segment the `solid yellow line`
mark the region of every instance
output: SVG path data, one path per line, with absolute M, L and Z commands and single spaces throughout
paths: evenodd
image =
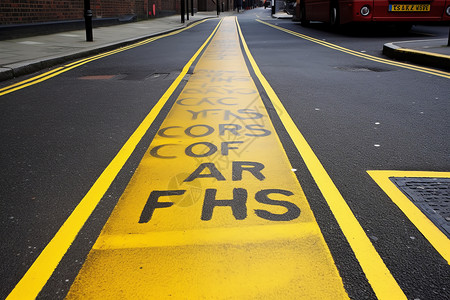
M 24 85 L 35 80 L 37 80 L 43 77 L 45 77 L 51 75 L 51 74 L 60 70 L 64 68 L 63 67 L 59 67 L 52 70 L 39 75 L 20 82 L 14 84 L 0 89 L 0 96 L 4 95 L 19 89 L 24 88 L 19 86 Z M 28 86 L 34 84 L 32 83 L 30 84 L 26 85 Z
M 8 90 L 9 89 L 20 85 L 40 78 L 48 75 L 54 72 L 63 68 L 64 67 L 59 67 L 57 68 L 39 75 L 20 82 L 6 87 L 0 89 L 0 93 L 2 91 Z
M 450 172 L 434 172 L 412 171 L 391 171 L 388 170 L 384 171 L 366 171 L 382 189 L 403 212 L 447 262 L 450 263 L 450 241 L 445 234 L 434 225 L 427 216 L 425 216 L 419 208 L 411 202 L 389 178 L 392 177 L 413 177 L 450 178 Z
M 35 299 L 52 274 L 85 223 L 113 181 L 157 116 L 169 98 L 173 93 L 196 59 L 203 50 L 215 33 L 222 22 L 219 23 L 211 34 L 185 66 L 180 74 L 142 122 L 99 177 L 53 238 L 38 257 L 6 299 Z
M 448 55 L 441 54 L 435 53 L 430 54 L 429 52 L 412 49 L 405 48 L 401 48 L 401 49 L 396 50 L 398 51 L 408 53 L 412 53 L 421 54 L 430 55 L 436 57 L 443 58 L 449 60 L 450 60 L 450 56 Z
M 207 20 L 202 20 L 189 26 L 173 32 L 156 37 L 154 37 L 117 49 L 79 60 L 66 65 L 47 72 L 20 82 L 0 89 L 0 96 L 2 96 L 27 87 L 31 86 L 49 79 L 75 68 L 95 60 L 141 46 L 156 40 L 177 34 L 193 27 L 206 21 Z
M 80 64 L 80 65 L 86 62 L 94 60 L 108 56 L 114 54 L 138 47 L 156 40 L 176 34 L 177 34 L 189 28 L 183 28 L 183 29 L 164 35 L 157 37 L 151 38 L 144 41 L 138 42 L 134 44 L 126 46 L 103 53 L 97 54 L 97 55 L 73 62 L 64 66 L 64 67 L 68 67 L 72 66 L 76 64 Z M 206 20 L 204 20 L 200 22 L 204 22 Z
M 321 40 L 307 36 L 291 30 L 287 29 L 259 20 L 257 21 L 266 25 L 285 32 L 313 42 L 330 48 L 348 53 L 354 55 L 364 58 L 384 63 L 391 64 L 403 67 L 411 67 L 415 69 L 435 72 L 440 73 L 445 75 L 449 75 L 450 73 L 438 70 L 417 66 L 413 65 L 389 60 L 373 56 L 363 53 L 348 49 L 334 44 Z
M 316 183 L 328 204 L 348 242 L 350 245 L 378 299 L 382 300 L 401 299 L 407 299 L 403 292 L 395 280 L 379 255 L 355 217 L 350 208 L 329 176 L 321 163 L 301 133 L 278 97 L 270 85 L 261 72 L 250 52 L 245 40 L 238 22 L 237 22 L 242 44 L 252 67 L 277 112 L 283 124 L 294 143 L 307 166 Z
M 332 49 L 362 58 L 376 62 L 399 67 L 408 69 L 429 74 L 441 77 L 450 79 L 450 73 L 447 72 L 429 68 L 417 66 L 385 59 L 362 53 L 339 46 L 334 44 L 317 39 L 286 29 L 260 20 L 255 20 L 261 23 L 279 30 L 287 33 L 301 38 Z

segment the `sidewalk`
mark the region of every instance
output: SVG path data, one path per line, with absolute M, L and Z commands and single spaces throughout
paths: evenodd
M 388 43 L 383 46 L 383 54 L 391 58 L 394 58 L 400 60 L 404 60 L 423 65 L 427 65 L 450 70 L 450 46 L 447 47 L 448 39 L 431 39 L 427 40 L 405 41 L 400 42 Z
M 86 35 L 85 30 L 70 31 L 53 34 L 16 39 L 0 41 L 0 81 L 28 74 L 63 63 L 67 61 L 89 56 L 121 47 L 153 36 L 159 35 L 183 28 L 191 24 L 207 18 L 216 18 L 218 13 L 214 12 L 199 12 L 192 16 L 182 24 L 180 15 L 152 19 L 144 21 L 130 23 L 114 26 L 96 28 L 93 30 L 94 42 L 86 42 Z M 225 12 L 220 15 L 221 17 L 227 15 L 233 14 L 233 12 Z
M 285 12 L 279 11 L 272 15 L 272 18 L 279 19 L 292 19 L 293 17 L 293 15 L 290 15 Z

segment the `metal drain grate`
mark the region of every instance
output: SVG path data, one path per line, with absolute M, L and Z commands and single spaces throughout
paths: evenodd
M 391 177 L 390 179 L 414 204 L 448 237 L 450 238 L 450 178 L 421 178 Z

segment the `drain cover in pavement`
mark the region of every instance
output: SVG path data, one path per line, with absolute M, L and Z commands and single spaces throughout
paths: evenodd
M 415 204 L 439 229 L 450 239 L 450 178 L 427 178 L 397 177 L 390 177 L 390 180 Z

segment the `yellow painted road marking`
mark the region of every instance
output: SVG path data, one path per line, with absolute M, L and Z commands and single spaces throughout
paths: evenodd
M 445 59 L 450 61 L 450 55 L 441 54 L 437 53 L 434 53 L 430 54 L 430 52 L 422 51 L 414 49 L 402 48 L 401 49 L 397 49 L 396 51 L 408 53 L 412 53 L 428 55 L 432 55 L 433 57 L 437 57 Z
M 261 83 L 278 114 L 283 124 L 298 150 L 336 219 L 341 229 L 350 245 L 377 297 L 381 300 L 402 299 L 406 299 L 406 297 L 372 244 L 344 199 L 321 163 L 301 133 L 278 97 L 270 85 L 261 72 L 250 52 L 238 24 L 240 34 L 244 49 L 255 73 Z
M 265 226 L 263 231 L 261 226 L 248 226 L 243 231 L 241 227 L 234 227 L 214 228 L 171 231 L 166 231 L 160 232 L 156 231 L 136 234 L 123 234 L 107 235 L 98 240 L 94 248 L 102 250 L 109 249 L 143 248 L 156 247 L 167 247 L 193 245 L 228 244 L 241 245 L 245 244 L 264 243 L 268 241 L 282 241 L 291 238 L 293 231 L 300 237 L 307 237 L 314 234 L 320 234 L 319 228 L 313 223 L 295 223 L 288 224 Z
M 401 178 L 408 177 L 439 178 L 450 178 L 450 172 L 435 172 L 413 171 L 396 171 L 384 170 L 382 171 L 367 171 L 368 173 L 381 188 L 402 211 L 425 237 L 448 263 L 450 263 L 450 241 L 444 233 L 436 227 L 428 217 L 423 214 L 421 210 L 408 199 L 403 193 L 390 179 L 392 177 L 397 177 Z
M 106 192 L 113 181 L 128 159 L 169 98 L 175 90 L 194 62 L 206 46 L 218 28 L 220 23 L 219 23 L 213 32 L 184 67 L 180 74 L 135 131 L 97 180 L 56 234 L 8 296 L 6 300 L 19 299 L 17 300 L 31 299 L 35 299 L 48 280 L 81 229 Z
M 190 79 L 167 116 L 106 224 L 70 290 L 66 298 L 94 298 L 153 299 L 170 298 L 181 299 L 297 299 L 348 299 L 340 276 L 303 192 L 295 176 L 244 60 L 234 18 L 223 18 L 223 23 L 198 63 Z
M 59 75 L 80 66 L 93 61 L 115 54 L 138 47 L 147 44 L 156 40 L 177 34 L 193 27 L 206 21 L 207 20 L 203 20 L 193 24 L 188 27 L 183 28 L 166 34 L 155 37 L 149 38 L 139 42 L 117 49 L 106 52 L 76 61 L 71 63 L 44 73 L 11 85 L 5 87 L 0 89 L 0 96 L 2 96 L 13 92 L 33 85 L 44 81 Z
M 359 52 L 346 48 L 321 40 L 290 30 L 257 19 L 256 21 L 279 30 L 287 33 L 301 38 L 329 48 L 355 56 L 376 62 L 399 67 L 416 71 L 433 75 L 445 78 L 450 79 L 450 73 L 448 72 L 438 70 L 409 64 L 381 58 L 363 53 Z

